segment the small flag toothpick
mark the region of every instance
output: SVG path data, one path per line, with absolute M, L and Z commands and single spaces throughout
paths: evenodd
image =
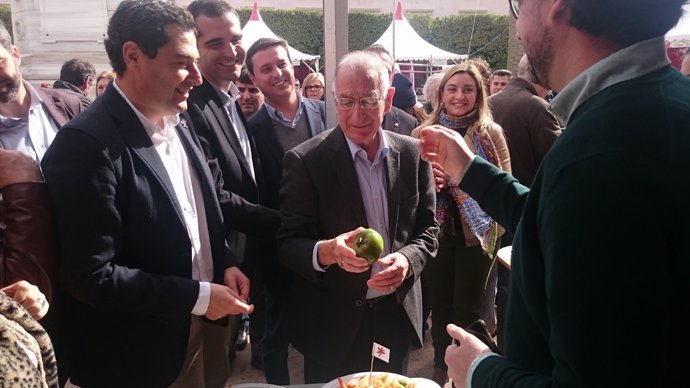
M 390 353 L 389 349 L 373 341 L 372 354 L 371 363 L 369 377 L 369 383 L 371 388 L 372 377 L 373 369 L 374 357 L 375 357 L 389 364 Z
M 375 342 L 373 344 L 372 352 L 372 356 L 373 356 L 387 363 L 389 363 L 390 354 L 390 350 L 387 348 Z

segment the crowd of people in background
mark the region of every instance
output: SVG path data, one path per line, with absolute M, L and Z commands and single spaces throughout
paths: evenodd
M 661 37 L 678 21 L 685 0 L 637 0 L 509 1 L 525 53 L 514 70 L 493 70 L 484 58 L 470 58 L 429 75 L 419 95 L 386 48 L 378 44 L 346 54 L 338 63 L 329 96 L 325 76 L 317 70 L 298 80 L 284 38 L 262 38 L 245 48 L 238 13 L 226 0 L 193 0 L 185 9 L 165 0 L 123 0 L 111 16 L 104 45 L 113 69 L 97 73 L 93 65 L 76 57 L 65 62 L 56 81 L 35 86 L 22 78 L 20 52 L 0 23 L 0 336 L 0 388 L 21 380 L 31 387 L 222 387 L 230 376 L 233 357 L 251 342 L 251 366 L 262 370 L 269 384 L 291 385 L 288 350 L 291 345 L 304 356 L 304 383 L 321 383 L 371 369 L 406 375 L 410 351 L 422 346 L 430 326 L 434 370 L 429 378 L 443 387 L 451 380 L 456 387 L 593 386 L 683 386 L 690 294 L 687 253 L 681 242 L 689 229 L 690 51 L 686 52 L 679 72 L 668 64 Z M 382 254 L 374 264 L 357 255 L 353 245 L 365 227 L 382 234 Z M 498 249 L 513 246 L 511 267 L 496 263 Z M 334 99 L 337 126 L 326 128 L 327 99 Z M 371 358 L 372 342 L 388 347 L 388 361 Z M 657 24 L 640 21 L 650 14 Z

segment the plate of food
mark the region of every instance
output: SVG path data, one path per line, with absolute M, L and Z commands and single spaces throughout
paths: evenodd
M 442 388 L 436 383 L 430 379 L 422 378 L 412 378 L 388 372 L 379 372 L 375 371 L 371 373 L 371 382 L 370 379 L 370 372 L 362 372 L 340 377 L 325 384 L 322 388 Z

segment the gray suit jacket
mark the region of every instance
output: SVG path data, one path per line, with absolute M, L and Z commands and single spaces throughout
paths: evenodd
M 345 358 L 357 332 L 362 310 L 354 305 L 355 300 L 365 298 L 370 271 L 359 274 L 346 273 L 336 266 L 331 266 L 324 272 L 314 271 L 312 263 L 312 251 L 317 241 L 330 238 L 368 224 L 353 161 L 344 135 L 341 128 L 337 127 L 288 151 L 285 156 L 284 177 L 280 192 L 283 221 L 278 237 L 280 261 L 287 267 L 298 274 L 295 278 L 291 295 L 289 324 L 292 342 L 299 350 L 334 364 Z M 403 254 L 410 261 L 410 275 L 396 293 L 409 319 L 417 345 L 421 345 L 422 336 L 421 289 L 418 279 L 427 260 L 435 255 L 438 245 L 436 234 L 438 229 L 435 219 L 435 193 L 431 169 L 428 163 L 421 161 L 418 140 L 384 130 L 391 150 L 385 159 L 385 171 L 388 193 L 388 217 L 390 236 L 383 236 L 391 242 L 391 251 Z

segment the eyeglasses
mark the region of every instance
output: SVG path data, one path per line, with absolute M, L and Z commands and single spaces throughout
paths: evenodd
M 375 109 L 379 107 L 379 102 L 383 100 L 383 97 L 365 97 L 358 100 L 346 97 L 336 97 L 335 99 L 337 103 L 341 108 L 346 109 L 352 109 L 357 101 L 359 101 L 359 104 L 362 109 Z
M 308 90 L 314 90 L 321 89 L 324 87 L 321 85 L 307 85 L 305 88 Z
M 520 0 L 508 0 L 511 13 L 512 13 L 513 17 L 517 19 L 519 15 L 520 9 Z

